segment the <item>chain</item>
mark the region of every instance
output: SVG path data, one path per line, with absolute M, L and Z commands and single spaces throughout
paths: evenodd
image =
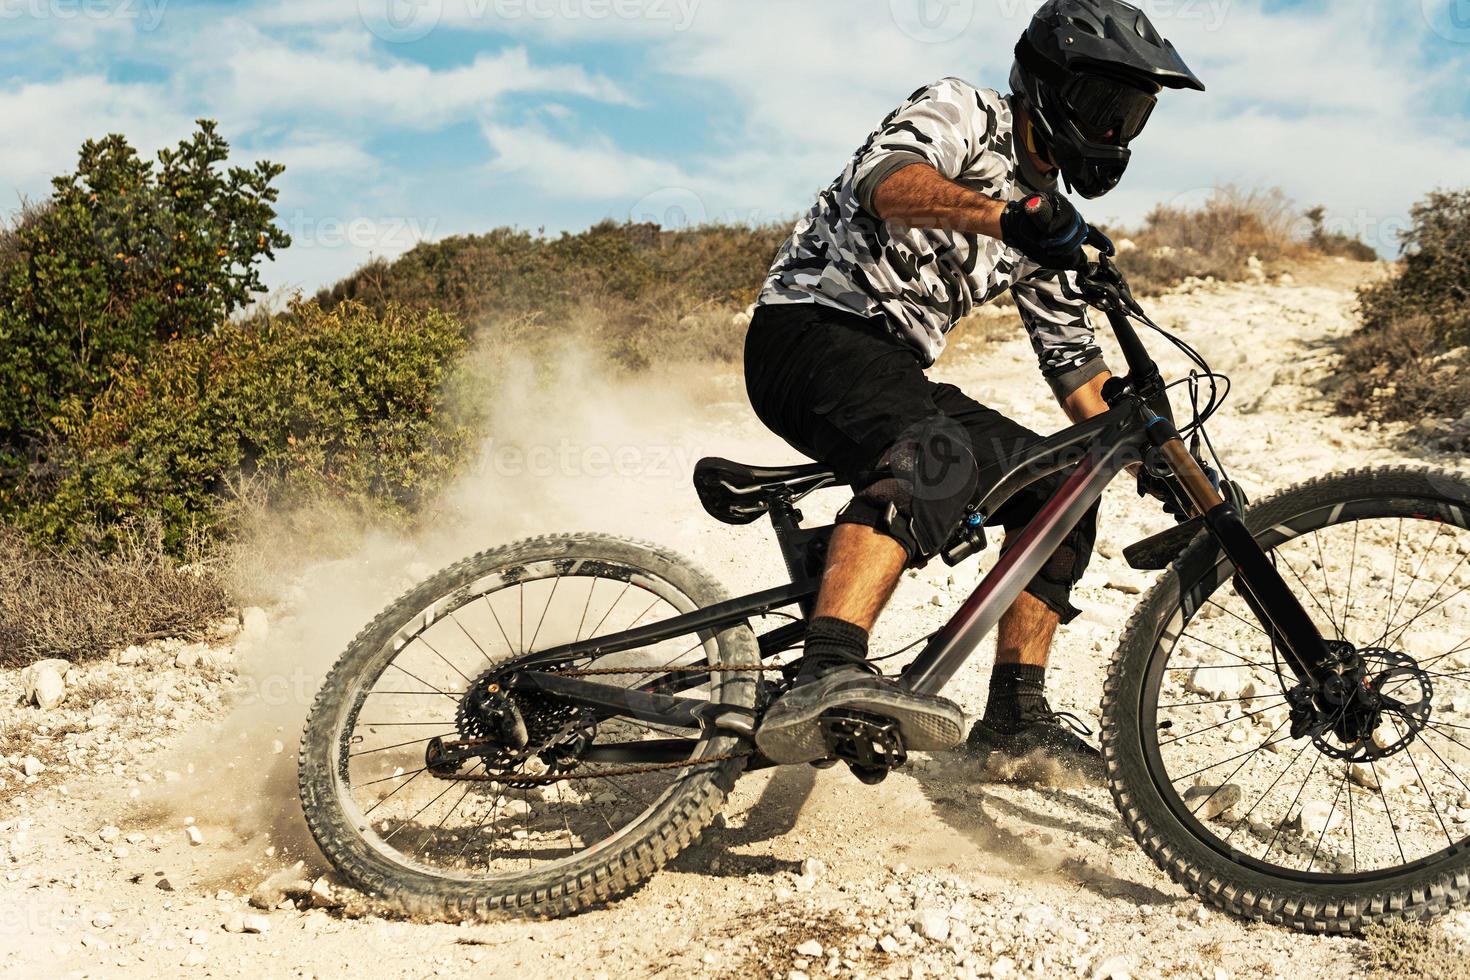
M 747 751 L 721 754 L 703 759 L 618 767 L 595 771 L 560 774 L 520 775 L 507 776 L 484 773 L 443 775 L 436 774 L 439 778 L 451 781 L 497 782 L 512 786 L 547 785 L 565 781 L 595 779 L 637 775 L 651 772 L 696 766 L 748 757 L 753 753 Z
M 544 671 L 555 676 L 576 677 L 628 674 L 687 673 L 778 671 L 783 670 L 780 665 L 699 665 L 675 667 L 614 667 L 556 670 Z

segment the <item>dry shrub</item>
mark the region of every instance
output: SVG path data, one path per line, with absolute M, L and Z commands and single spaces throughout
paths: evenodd
M 1435 418 L 1470 419 L 1470 258 L 1470 190 L 1432 193 L 1411 210 L 1412 225 L 1402 236 L 1406 254 L 1397 277 L 1365 287 L 1358 293 L 1363 325 L 1347 345 L 1338 407 L 1383 421 L 1429 421 L 1432 430 Z M 1461 422 L 1459 439 L 1470 443 L 1470 427 Z
M 1433 978 L 1437 980 L 1465 980 L 1470 977 L 1470 950 L 1441 931 L 1418 922 L 1394 922 L 1386 925 L 1372 926 L 1364 931 L 1361 957 L 1368 976 L 1411 980 L 1415 978 Z
M 1200 208 L 1159 205 L 1146 218 L 1143 227 L 1132 231 L 1118 231 L 1114 238 L 1128 238 L 1138 247 L 1119 262 L 1137 292 L 1145 294 L 1161 292 L 1191 276 L 1229 281 L 1245 278 L 1252 255 L 1263 262 L 1309 257 L 1313 252 L 1303 238 L 1303 217 L 1281 190 L 1245 190 L 1229 185 L 1217 188 Z
M 0 666 L 15 667 L 52 656 L 75 662 L 104 655 L 112 649 L 163 637 L 204 638 L 210 625 L 226 612 L 226 592 L 214 569 L 205 562 L 182 564 L 166 555 L 159 529 L 132 528 L 113 555 L 105 555 L 90 546 L 38 547 L 20 530 L 0 523 Z

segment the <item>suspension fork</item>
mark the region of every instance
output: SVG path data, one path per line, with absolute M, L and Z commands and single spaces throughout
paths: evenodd
M 1235 505 L 1224 499 L 1185 446 L 1172 422 L 1159 416 L 1148 425 L 1149 439 L 1174 473 L 1186 497 L 1236 569 L 1235 581 L 1242 596 L 1285 655 L 1286 660 L 1296 678 L 1317 692 L 1330 673 L 1331 654 L 1320 630 L 1248 529 Z

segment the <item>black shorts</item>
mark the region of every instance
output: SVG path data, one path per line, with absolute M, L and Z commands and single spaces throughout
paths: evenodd
M 963 426 L 980 471 L 981 494 L 1001 476 L 1001 463 L 1042 440 L 1037 433 L 968 397 L 954 385 L 932 382 L 925 374 L 918 353 L 890 334 L 881 322 L 816 304 L 779 304 L 757 308 L 745 343 L 745 378 L 751 405 L 764 424 L 804 455 L 832 467 L 843 481 L 861 490 L 889 448 L 908 433 L 939 415 Z M 1026 589 L 1068 621 L 1078 613 L 1069 600 L 1070 592 L 1088 564 L 1096 534 L 1096 505 Z M 990 517 L 1009 531 L 1027 526 L 1067 476 L 1065 472 L 1044 478 L 1008 500 Z M 860 508 L 848 508 L 844 518 L 877 527 Z

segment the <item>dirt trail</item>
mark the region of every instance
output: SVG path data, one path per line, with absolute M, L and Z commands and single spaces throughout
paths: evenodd
M 586 392 L 584 420 L 527 418 L 519 443 L 551 448 L 547 472 L 493 444 L 479 480 L 447 503 L 438 534 L 405 542 L 382 534 L 367 551 L 313 568 L 282 606 L 209 645 L 158 644 L 137 652 L 147 669 L 109 661 L 78 670 L 68 702 L 44 715 L 20 704 L 18 672 L 0 672 L 0 967 L 5 975 L 482 976 L 511 970 L 558 976 L 806 975 L 1151 976 L 1322 976 L 1356 972 L 1360 941 L 1301 937 L 1206 911 L 1160 874 L 1127 836 L 1104 789 L 981 783 L 960 757 L 921 758 L 877 787 L 863 787 L 842 769 L 769 771 L 742 779 L 720 825 L 644 888 L 614 905 L 568 921 L 452 926 L 276 908 L 263 935 L 225 930 L 258 880 L 300 856 L 313 874 L 325 869 L 305 838 L 293 796 L 295 729 L 321 673 L 357 627 L 407 583 L 464 552 L 544 529 L 628 530 L 681 548 L 737 592 L 770 584 L 781 565 L 765 528 L 726 529 L 705 518 L 688 487 L 688 467 L 702 454 L 780 462 L 793 454 L 752 419 L 736 376 L 670 379 L 667 393 L 616 385 Z M 1390 432 L 1357 427 L 1331 413 L 1319 385 L 1335 368 L 1334 343 L 1351 329 L 1352 286 L 1362 267 L 1323 266 L 1296 282 L 1199 287 L 1149 304 L 1236 382 L 1235 395 L 1210 431 L 1236 478 L 1258 496 L 1299 479 L 1353 466 L 1414 460 Z M 1168 520 L 1121 484 L 1105 497 L 1099 554 L 1078 596 L 1085 615 L 1062 632 L 1050 677 L 1054 705 L 1095 723 L 1104 666 L 1147 578 L 1123 565 L 1120 549 Z M 959 341 L 935 374 L 1042 431 L 1061 425 L 1022 334 L 1000 310 Z M 934 628 L 977 579 L 979 568 L 935 566 L 905 581 L 874 643 L 890 650 Z M 982 708 L 990 658 L 983 649 L 953 694 L 969 711 Z M 1154 344 L 1166 374 L 1179 375 L 1183 360 Z M 821 519 L 842 501 L 831 493 L 807 510 Z M 1470 913 L 1435 928 L 1470 934 Z M 602 464 L 630 446 L 629 465 Z M 562 441 L 583 430 L 598 436 L 581 444 Z M 27 778 L 26 755 L 48 767 Z

